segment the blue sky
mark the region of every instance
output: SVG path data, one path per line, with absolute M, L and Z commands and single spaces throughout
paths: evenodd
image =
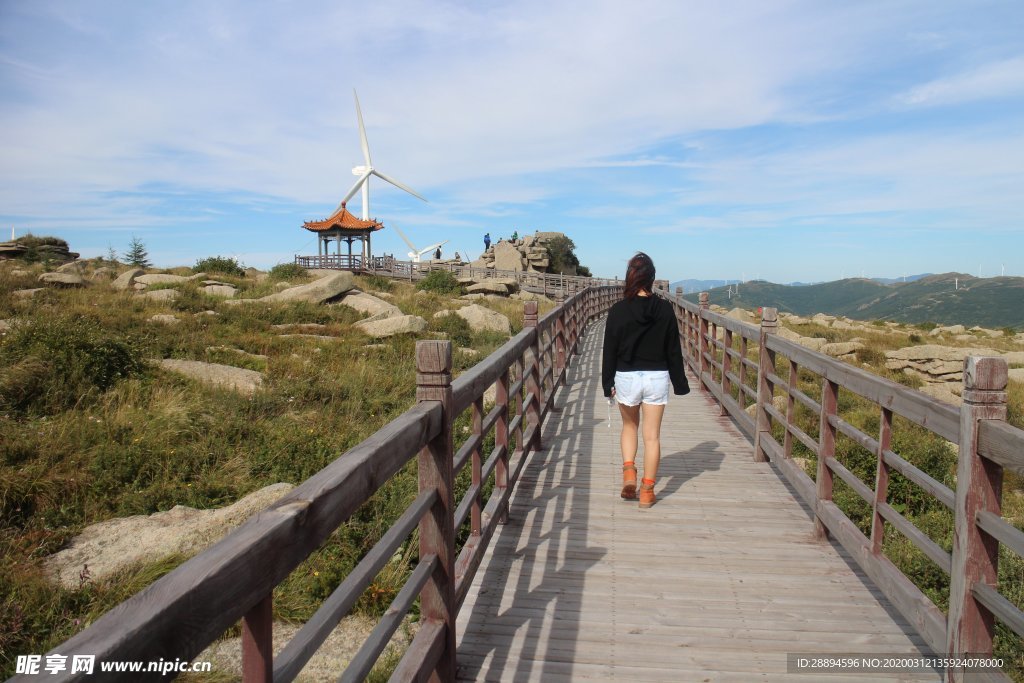
M 157 266 L 190 265 L 204 256 L 225 255 L 262 268 L 316 251 L 315 242 L 300 224 L 327 216 L 355 180 L 350 168 L 362 162 L 352 92 L 359 93 L 375 166 L 427 196 L 428 204 L 371 179 L 371 215 L 396 224 L 419 246 L 449 238 L 446 249 L 478 256 L 483 236 L 561 229 L 575 241 L 581 261 L 602 277 L 619 274 L 637 249 L 653 255 L 661 277 L 819 281 L 854 275 L 885 276 L 954 270 L 984 275 L 1024 275 L 1024 3 L 972 1 L 805 2 L 581 1 L 346 2 L 170 1 L 137 2 L 2 0 L 0 9 L 0 240 L 15 231 L 58 235 L 87 257 L 125 250 L 133 234 L 143 240 Z M 375 236 L 374 252 L 404 255 L 408 247 L 388 228 Z

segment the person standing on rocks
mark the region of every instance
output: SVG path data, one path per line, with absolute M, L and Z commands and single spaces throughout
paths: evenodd
M 491 240 L 490 236 L 489 232 L 485 233 L 484 237 L 485 251 L 490 248 Z
M 650 508 L 655 502 L 654 486 L 660 461 L 660 431 L 663 414 L 668 401 L 670 384 L 676 396 L 689 393 L 678 333 L 678 324 L 672 305 L 666 300 L 653 295 L 655 267 L 649 255 L 639 252 L 628 262 L 623 299 L 610 308 L 605 328 L 602 367 L 602 381 L 604 396 L 616 398 L 622 419 L 620 442 L 623 474 L 622 499 L 637 500 L 637 471 L 634 463 L 638 448 L 638 434 L 642 416 L 644 452 L 644 476 L 639 494 L 639 508 Z

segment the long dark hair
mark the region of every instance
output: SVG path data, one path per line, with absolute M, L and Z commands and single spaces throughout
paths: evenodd
M 637 296 L 643 291 L 648 293 L 652 292 L 656 273 L 654 263 L 648 255 L 639 251 L 628 263 L 623 298 L 630 299 Z

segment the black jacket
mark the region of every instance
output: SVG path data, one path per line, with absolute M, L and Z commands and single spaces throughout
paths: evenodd
M 684 369 L 676 316 L 670 303 L 654 295 L 621 300 L 613 305 L 608 316 L 605 329 L 602 370 L 602 383 L 605 397 L 611 396 L 616 371 L 668 370 L 674 393 L 681 396 L 690 392 Z

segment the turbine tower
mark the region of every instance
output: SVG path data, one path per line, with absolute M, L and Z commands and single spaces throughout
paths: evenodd
M 426 199 L 402 183 L 386 175 L 373 167 L 362 115 L 357 93 L 353 89 L 362 150 L 365 164 L 354 167 L 351 172 L 359 178 L 341 201 L 335 212 L 341 209 L 358 190 L 362 189 L 362 220 L 369 220 L 369 179 L 371 175 L 375 175 L 385 181 L 426 202 Z

